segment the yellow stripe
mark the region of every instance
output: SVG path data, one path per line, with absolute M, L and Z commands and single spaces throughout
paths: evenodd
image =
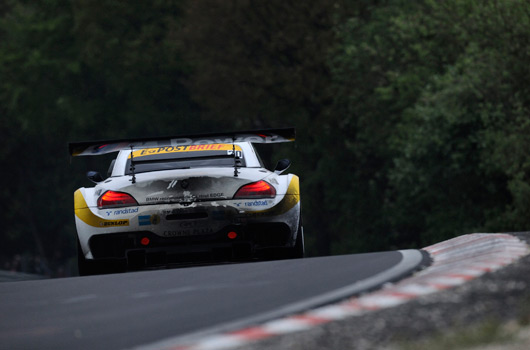
M 125 226 L 129 226 L 129 219 L 115 220 L 107 220 L 99 217 L 92 213 L 87 204 L 79 188 L 74 194 L 74 201 L 75 215 L 81 220 L 87 224 L 94 227 L 110 227 Z
M 284 214 L 290 210 L 300 201 L 299 180 L 298 176 L 294 175 L 288 187 L 286 194 L 282 200 L 278 204 L 272 208 L 261 211 L 257 211 L 256 213 L 266 213 L 272 215 L 280 215 Z

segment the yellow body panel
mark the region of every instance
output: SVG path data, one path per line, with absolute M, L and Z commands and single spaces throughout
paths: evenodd
M 129 226 L 129 219 L 111 220 L 107 220 L 100 217 L 96 215 L 89 209 L 87 204 L 80 190 L 77 190 L 74 194 L 74 201 L 75 215 L 81 220 L 85 223 L 91 226 L 96 227 L 108 227 L 125 226 Z

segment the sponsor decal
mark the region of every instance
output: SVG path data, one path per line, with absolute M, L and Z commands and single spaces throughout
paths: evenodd
M 195 196 L 191 194 L 187 196 L 179 196 L 157 197 L 146 197 L 146 202 L 182 202 L 180 201 L 188 202 L 192 202 L 196 200 L 221 199 L 225 199 L 226 197 L 224 193 L 209 193 L 205 194 L 199 194 Z
M 157 214 L 151 216 L 151 223 L 154 225 L 156 225 L 160 223 L 160 218 Z
M 249 202 L 245 202 L 244 205 L 245 207 L 249 207 L 264 206 L 269 205 L 269 201 L 265 200 L 254 200 L 256 201 Z
M 152 215 L 144 215 L 138 216 L 139 226 L 156 225 L 160 223 L 160 218 L 158 215 L 154 214 Z
M 190 145 L 168 146 L 152 148 L 147 148 L 139 150 L 134 151 L 132 154 L 134 158 L 146 156 L 163 154 L 172 153 L 187 152 L 206 151 L 227 151 L 227 155 L 233 155 L 234 145 L 230 144 L 222 143 L 220 144 L 212 144 Z M 235 148 L 236 152 L 236 156 L 241 155 L 242 148 L 236 144 Z M 129 155 L 129 159 L 132 157 Z
M 235 151 L 235 158 L 240 159 L 244 158 L 243 157 L 243 153 L 240 151 Z M 227 155 L 232 156 L 234 156 L 234 151 L 232 150 L 228 150 L 227 153 Z
M 146 200 L 148 202 L 167 202 L 186 201 L 193 201 L 193 198 L 180 196 L 178 197 L 174 196 L 176 197 L 170 196 L 172 197 L 147 197 Z
M 151 216 L 149 215 L 145 216 L 140 216 L 138 217 L 139 223 L 140 226 L 151 225 Z
M 138 206 L 137 208 L 131 208 L 112 210 L 106 210 L 105 212 L 107 217 L 110 216 L 123 215 L 137 213 L 139 210 Z
M 129 226 L 129 220 L 108 220 L 100 222 L 100 226 L 105 227 L 127 226 Z
M 163 236 L 168 237 L 182 237 L 187 236 L 202 235 L 206 235 L 214 233 L 212 228 L 197 228 L 195 229 L 173 230 L 163 232 Z
M 224 198 L 226 197 L 224 193 L 210 193 L 208 194 L 200 194 L 196 197 L 200 199 L 218 198 Z
M 262 134 L 239 134 L 241 135 L 236 135 L 235 139 L 231 137 L 218 137 L 201 139 L 183 138 L 176 138 L 170 140 L 171 144 L 179 146 L 182 145 L 189 145 L 193 144 L 198 145 L 202 145 L 223 143 L 240 142 L 263 143 L 285 142 L 290 141 L 294 141 L 294 134 L 290 135 L 268 134 L 270 135 Z
M 247 208 L 258 207 L 268 206 L 273 204 L 273 201 L 269 200 L 253 200 L 255 201 L 240 202 L 236 202 L 232 204 L 239 208 L 243 207 Z

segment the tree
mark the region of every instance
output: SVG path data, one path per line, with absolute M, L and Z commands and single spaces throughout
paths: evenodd
M 324 203 L 328 201 L 325 190 L 328 184 L 324 179 L 330 159 L 328 150 L 323 146 L 329 138 L 333 138 L 326 108 L 331 104 L 333 91 L 329 89 L 331 75 L 326 62 L 330 49 L 335 43 L 334 25 L 340 16 L 342 2 L 314 1 L 308 2 L 276 1 L 256 2 L 235 0 L 237 1 L 192 1 L 188 3 L 185 20 L 180 35 L 186 59 L 192 66 L 192 72 L 187 84 L 195 101 L 204 108 L 207 116 L 212 121 L 221 120 L 230 125 L 230 129 L 275 127 L 295 125 L 299 129 L 296 151 L 291 153 L 294 160 L 293 172 L 302 174 L 304 225 L 317 234 L 309 237 L 310 246 L 315 236 L 320 254 L 329 254 L 330 242 L 328 212 Z
M 199 130 L 202 126 L 195 106 L 190 100 L 180 81 L 186 74 L 186 67 L 180 58 L 174 36 L 180 17 L 180 2 L 131 3 L 116 1 L 83 1 L 50 0 L 31 2 L 8 1 L 0 14 L 0 103 L 2 115 L 2 147 L 0 159 L 9 171 L 9 179 L 4 179 L 4 183 L 11 183 L 0 191 L 0 200 L 10 205 L 1 213 L 5 229 L 0 234 L 4 242 L 0 255 L 29 252 L 52 262 L 65 259 L 75 254 L 75 231 L 73 219 L 72 194 L 77 187 L 87 183 L 82 176 L 83 172 L 96 166 L 101 159 L 76 160 L 69 165 L 66 149 L 68 141 L 175 134 Z M 105 171 L 108 163 L 97 169 Z
M 508 231 L 526 229 L 530 223 L 524 213 L 528 211 L 528 154 L 524 149 L 526 142 L 522 135 L 527 130 L 528 94 L 528 51 L 520 49 L 529 43 L 530 7 L 525 1 L 511 1 L 507 2 L 487 1 L 474 2 L 454 0 L 442 3 L 428 2 L 429 13 L 437 14 L 430 22 L 438 28 L 448 28 L 446 21 L 451 20 L 459 30 L 455 37 L 464 49 L 456 52 L 456 60 L 442 72 L 434 74 L 415 104 L 403 114 L 397 146 L 401 151 L 395 159 L 395 167 L 391 172 L 394 200 L 391 206 L 394 211 L 394 226 L 401 232 L 413 232 L 422 244 L 432 243 L 461 234 L 479 230 Z

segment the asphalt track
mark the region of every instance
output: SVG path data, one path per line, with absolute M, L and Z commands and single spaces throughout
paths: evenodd
M 156 270 L 97 276 L 0 283 L 0 349 L 125 349 L 158 342 L 168 338 L 180 337 L 184 340 L 215 332 L 229 330 L 311 308 L 379 287 L 385 283 L 404 277 L 425 263 L 425 256 L 418 250 L 399 251 L 291 260 Z

